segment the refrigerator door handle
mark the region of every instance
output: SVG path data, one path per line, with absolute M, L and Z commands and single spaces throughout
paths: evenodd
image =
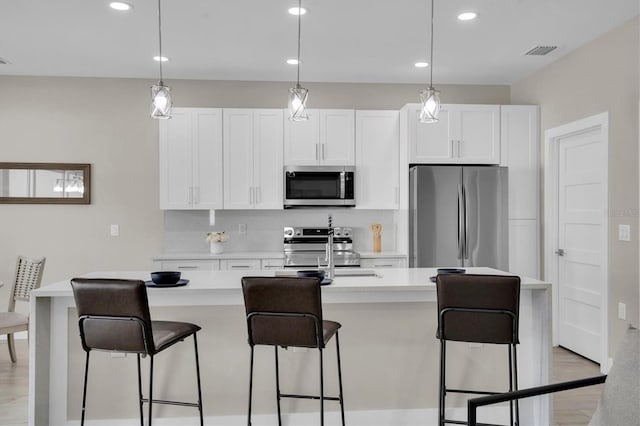
M 469 223 L 468 221 L 468 204 L 466 190 L 463 184 L 462 186 L 463 203 L 464 215 L 464 226 L 463 231 L 464 229 L 463 244 L 463 259 L 469 259 L 468 246 Z
M 464 233 L 465 213 L 464 200 L 463 185 L 458 183 L 458 194 L 457 198 L 458 206 L 458 239 L 457 243 L 458 255 L 458 259 L 464 259 Z

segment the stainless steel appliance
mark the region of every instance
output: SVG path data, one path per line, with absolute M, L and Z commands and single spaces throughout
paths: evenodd
M 327 244 L 329 237 L 329 227 L 284 227 L 284 266 L 300 268 L 305 267 L 315 268 L 327 265 Z M 333 248 L 333 258 L 335 267 L 360 267 L 360 255 L 353 250 L 352 229 L 348 227 L 334 227 Z
M 431 267 L 468 266 L 491 267 L 508 271 L 508 229 L 507 168 L 490 166 L 424 166 L 410 167 L 410 252 L 409 261 L 410 267 Z
M 355 167 L 345 166 L 285 166 L 284 171 L 284 208 L 324 206 L 336 206 L 351 207 L 355 206 L 355 196 L 354 192 L 355 184 Z

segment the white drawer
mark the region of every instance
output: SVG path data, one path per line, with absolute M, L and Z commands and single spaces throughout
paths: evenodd
M 406 267 L 406 263 L 404 258 L 370 258 L 368 259 L 361 259 L 360 262 L 361 267 L 366 268 L 401 268 Z
M 164 261 L 160 262 L 160 269 L 166 271 L 179 271 L 202 270 L 219 270 L 220 268 L 218 260 L 174 260 L 170 261 Z
M 262 269 L 283 269 L 284 265 L 284 259 L 282 258 L 267 258 L 261 260 L 261 265 Z
M 259 259 L 221 259 L 220 262 L 220 270 L 246 270 L 261 269 L 261 263 Z

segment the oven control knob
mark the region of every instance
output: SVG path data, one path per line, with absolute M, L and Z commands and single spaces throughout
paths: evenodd
M 346 230 L 343 231 L 343 235 L 346 237 L 349 237 L 350 235 L 350 234 L 349 230 L 344 229 Z
M 288 237 L 294 236 L 293 235 L 294 232 L 292 228 L 285 228 L 284 233 L 285 236 Z
M 300 232 L 299 230 L 295 232 L 296 237 L 297 236 L 300 236 L 301 234 L 301 230 Z
M 341 231 L 338 227 L 336 230 L 335 228 L 334 235 L 338 237 L 341 235 Z

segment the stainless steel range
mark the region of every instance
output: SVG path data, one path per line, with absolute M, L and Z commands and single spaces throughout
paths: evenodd
M 327 247 L 329 228 L 323 227 L 284 227 L 284 267 L 310 267 L 315 268 L 326 265 L 328 261 L 327 256 Z M 334 253 L 334 261 L 335 267 L 360 267 L 360 255 L 352 249 L 353 245 L 352 238 L 352 228 L 346 227 L 334 227 L 333 249 Z

